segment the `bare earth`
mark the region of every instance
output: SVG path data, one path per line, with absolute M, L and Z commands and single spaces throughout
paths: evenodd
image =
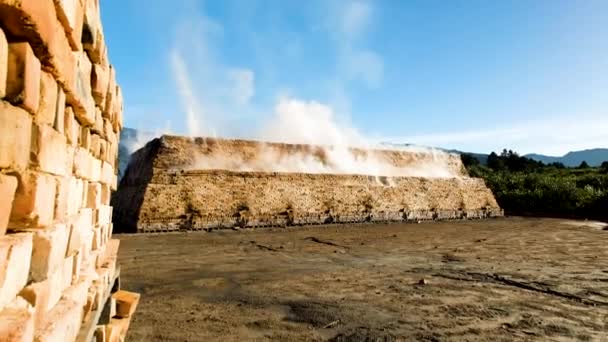
M 480 221 L 410 224 L 321 226 L 302 228 L 136 235 L 121 235 L 120 259 L 123 288 L 142 293 L 142 298 L 128 334 L 128 341 L 323 341 L 506 341 L 519 340 L 568 341 L 608 341 L 608 232 L 600 225 L 553 219 L 508 218 Z

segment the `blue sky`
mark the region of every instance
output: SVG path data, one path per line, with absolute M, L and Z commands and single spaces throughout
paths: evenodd
M 608 146 L 608 0 L 491 1 L 395 0 L 210 0 L 206 1 L 184 0 L 109 0 L 102 3 L 102 14 L 109 53 L 124 93 L 126 126 L 154 132 L 241 137 L 272 137 L 276 130 L 304 130 L 307 137 L 319 139 L 337 127 L 374 141 L 404 142 L 481 152 L 511 148 L 523 153 L 536 152 L 557 155 L 573 150 Z M 272 125 L 279 117 L 296 118 L 283 125 Z M 331 120 L 331 124 L 313 124 L 322 119 Z

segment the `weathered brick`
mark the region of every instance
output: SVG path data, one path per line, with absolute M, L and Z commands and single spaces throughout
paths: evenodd
M 34 315 L 34 326 L 37 327 L 43 324 L 47 313 L 51 307 L 49 302 L 50 296 L 52 290 L 51 285 L 51 281 L 48 279 L 43 282 L 33 283 L 24 288 L 20 293 L 19 296 L 23 298 L 33 307 Z
M 8 228 L 13 229 L 47 227 L 52 224 L 54 216 L 56 182 L 54 176 L 38 172 L 28 171 L 19 175 L 19 184 L 15 195 Z
M 19 43 L 10 43 L 9 47 L 6 92 L 5 96 L 8 101 L 23 108 L 32 114 L 36 114 L 39 106 L 40 90 L 41 66 L 40 62 L 35 55 L 29 44 L 24 41 Z
M 0 236 L 4 235 L 7 227 L 15 193 L 17 186 L 18 182 L 16 177 L 0 174 Z
M 109 67 L 101 64 L 93 64 L 93 70 L 91 79 L 92 83 L 92 90 L 93 96 L 97 105 L 102 111 L 105 110 L 106 100 L 106 95 L 108 90 L 109 76 Z
M 28 233 L 20 233 L 16 234 L 10 234 L 0 237 L 0 279 L 4 280 L 0 284 L 0 311 L 8 305 L 27 284 L 32 252 L 32 235 Z
M 109 184 L 102 184 L 101 187 L 101 204 L 106 205 L 110 205 L 111 195 L 111 190 Z
M 6 309 L 0 312 L 0 341 L 21 342 L 30 342 L 34 339 L 35 320 L 33 310 L 27 301 L 21 297 L 17 297 L 13 301 Z
M 70 231 L 68 227 L 64 224 L 57 224 L 51 228 L 33 231 L 33 248 L 29 279 L 31 282 L 40 282 L 50 277 L 52 273 L 60 269 L 63 265 L 66 254 Z
M 67 199 L 67 216 L 70 217 L 77 215 L 79 210 L 82 205 L 83 189 L 84 184 L 82 180 L 75 178 L 70 178 L 68 181 L 69 185 L 69 189 Z
M 91 277 L 84 277 L 78 280 L 75 284 L 67 289 L 62 297 L 64 299 L 69 299 L 77 303 L 83 308 L 86 303 L 87 299 L 88 291 L 91 285 Z
M 106 162 L 102 162 L 102 168 L 100 180 L 103 184 L 110 185 L 114 182 L 114 169 L 111 165 L 111 164 Z
M 103 129 L 104 131 L 103 123 L 102 110 L 98 107 L 96 107 L 95 112 L 95 123 L 91 128 L 94 133 L 101 135 L 103 135 Z
M 36 55 L 47 70 L 52 73 L 58 82 L 66 92 L 67 101 L 78 110 L 84 109 L 74 86 L 75 70 L 76 62 L 66 35 L 57 15 L 55 7 L 52 1 L 29 0 L 0 0 L 0 21 L 4 26 L 5 32 L 15 40 L 28 41 L 34 49 Z
M 66 252 L 66 256 L 70 256 L 78 253 L 80 249 L 82 244 L 81 237 L 81 226 L 82 224 L 80 215 L 72 218 L 70 224 L 69 222 L 70 234 Z
M 84 48 L 90 56 L 90 59 L 96 63 L 105 64 L 107 59 L 106 52 L 106 48 L 103 34 L 103 30 L 100 16 L 99 5 L 99 0 L 90 0 L 86 2 L 85 15 L 85 21 L 82 40 Z
M 75 150 L 74 162 L 73 167 L 73 172 L 77 177 L 85 179 L 90 179 L 91 172 L 90 153 L 89 151 L 78 146 Z
M 114 118 L 113 127 L 115 132 L 120 132 L 121 129 L 122 131 L 123 123 L 123 100 L 122 91 L 121 87 L 117 85 L 116 94 L 116 98 L 114 102 L 115 107 L 114 112 Z
M 91 142 L 90 151 L 94 157 L 99 158 L 100 154 L 101 147 L 100 145 L 101 137 L 97 134 L 92 134 L 91 137 Z
M 91 146 L 91 132 L 89 127 L 82 126 L 81 125 L 80 130 L 79 144 L 83 149 L 90 150 Z
M 96 220 L 94 220 L 95 224 L 100 225 L 106 225 L 112 222 L 112 207 L 110 206 L 100 205 L 96 211 Z
M 34 118 L 34 121 L 39 124 L 46 124 L 52 126 L 55 124 L 56 118 L 56 113 L 59 89 L 57 83 L 51 74 L 42 71 L 40 81 L 40 94 L 38 111 Z
M 7 72 L 8 62 L 8 43 L 5 35 L 2 29 L 0 27 L 0 99 L 4 98 L 6 91 Z
M 92 154 L 89 154 L 90 160 L 89 158 L 91 172 L 90 175 L 90 180 L 95 182 L 99 182 L 101 181 L 102 169 L 102 161 L 92 156 Z
M 67 144 L 66 137 L 52 128 L 51 126 L 45 125 L 34 125 L 32 141 L 31 160 L 33 165 L 39 167 L 42 171 L 61 176 L 66 175 L 69 170 L 65 170 L 68 164 L 67 159 Z
M 34 342 L 63 341 L 75 341 L 81 325 L 83 310 L 83 306 L 68 298 L 60 300 L 47 315 L 47 319 L 45 323 L 35 331 Z
M 66 100 L 64 91 L 60 87 L 58 91 L 55 114 L 55 119 L 54 128 L 61 133 L 65 135 L 65 128 L 64 121 L 66 104 Z
M 84 126 L 90 126 L 95 124 L 95 102 L 92 95 L 91 82 L 92 65 L 88 57 L 85 52 L 74 52 L 77 62 L 75 75 L 76 73 L 74 88 L 80 101 L 84 108 L 84 110 L 80 110 L 74 108 L 76 117 L 80 124 Z
M 59 19 L 65 30 L 69 43 L 74 51 L 78 51 L 82 50 L 82 44 L 81 44 L 84 19 L 84 1 L 80 0 L 53 0 L 57 13 Z
M 101 204 L 102 187 L 100 183 L 96 183 L 92 182 L 88 184 L 88 189 L 87 208 L 94 208 L 92 209 L 98 208 Z
M 108 89 L 106 93 L 106 102 L 103 114 L 104 117 L 109 119 L 113 122 L 113 117 L 115 105 L 114 106 L 116 87 L 116 76 L 114 67 L 110 65 L 109 70 Z
M 66 107 L 64 113 L 64 129 L 67 140 L 70 145 L 74 146 L 78 145 L 80 133 L 80 126 L 74 117 L 74 113 L 72 107 Z
M 70 187 L 70 177 L 56 177 L 57 186 L 55 202 L 54 217 L 56 222 L 65 222 L 69 216 L 68 213 L 68 206 Z
M 0 169 L 24 170 L 28 165 L 30 156 L 32 121 L 31 116 L 21 108 L 15 107 L 3 101 L 0 101 Z

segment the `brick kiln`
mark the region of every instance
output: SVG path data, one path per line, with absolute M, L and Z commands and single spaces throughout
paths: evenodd
M 331 147 L 256 142 L 252 141 L 200 138 L 193 139 L 173 136 L 164 136 L 152 141 L 132 155 L 128 168 L 112 200 L 116 229 L 125 232 L 140 232 L 296 225 L 335 223 L 432 220 L 494 217 L 503 215 L 492 193 L 481 179 L 468 177 L 459 156 L 445 153 L 409 152 L 398 150 L 368 150 L 352 148 L 347 150 L 354 160 L 372 161 L 385 166 L 381 172 L 373 175 L 350 174 L 346 171 L 326 173 L 337 168 L 319 168 L 317 172 L 296 172 L 288 166 L 303 160 L 312 160 L 318 165 L 331 167 Z M 438 177 L 420 177 L 416 172 L 430 173 L 439 164 L 443 170 Z M 278 168 L 283 172 L 274 172 Z
M 122 125 L 122 96 L 115 79 L 115 72 L 108 60 L 100 18 L 98 0 L 0 0 L 0 341 L 91 341 L 95 334 L 97 341 L 117 341 L 124 336 L 139 295 L 119 290 L 117 261 L 118 240 L 112 239 L 110 192 L 116 188 L 118 138 Z

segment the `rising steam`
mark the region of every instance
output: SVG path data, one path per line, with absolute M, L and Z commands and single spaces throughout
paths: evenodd
M 405 148 L 397 149 L 403 153 L 382 153 L 375 151 L 381 147 L 366 138 L 356 129 L 347 123 L 338 121 L 332 107 L 315 101 L 305 101 L 291 97 L 281 97 L 276 104 L 273 114 L 267 121 L 251 129 L 248 135 L 238 137 L 278 143 L 303 144 L 316 146 L 317 152 L 301 150 L 293 150 L 289 153 L 272 147 L 272 144 L 260 145 L 255 158 L 248 158 L 228 153 L 215 153 L 196 156 L 195 162 L 189 169 L 220 169 L 238 171 L 286 172 L 345 174 L 357 174 L 379 176 L 450 177 L 458 177 L 462 175 L 460 160 L 452 155 L 437 150 L 422 148 Z M 178 51 L 174 50 L 171 55 L 171 62 L 178 91 L 186 116 L 188 135 L 192 137 L 211 136 L 219 127 L 213 127 L 212 120 L 206 120 L 204 111 L 195 93 L 186 64 Z M 253 95 L 253 89 L 248 88 L 244 97 L 240 98 L 243 102 Z M 242 74 L 247 76 L 248 84 L 252 85 L 254 74 Z M 383 151 L 391 147 L 382 146 Z

